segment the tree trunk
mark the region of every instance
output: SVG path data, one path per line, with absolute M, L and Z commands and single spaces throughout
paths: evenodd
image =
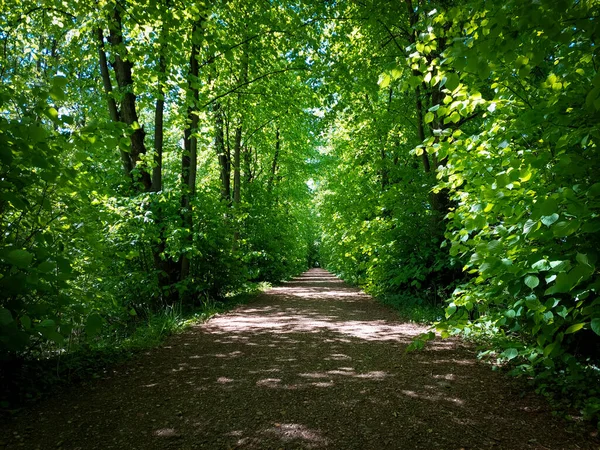
M 243 151 L 244 170 L 246 185 L 252 182 L 254 178 L 254 174 L 252 168 L 252 148 L 245 145 Z
M 415 89 L 416 110 L 417 116 L 417 131 L 420 143 L 421 145 L 424 141 L 425 137 L 422 107 L 421 90 L 418 85 Z M 428 154 L 425 148 L 423 148 L 422 159 L 423 167 L 425 172 L 429 173 L 431 170 Z
M 432 209 L 438 213 L 434 220 L 438 223 L 442 224 L 438 229 L 442 235 L 444 224 L 439 219 L 444 217 L 447 213 L 450 205 L 449 194 L 447 190 L 442 190 L 439 192 L 430 194 L 430 201 Z M 423 105 L 421 91 L 421 86 L 415 87 L 415 95 L 417 119 L 417 130 L 419 139 L 422 143 L 425 139 L 425 133 L 423 115 Z M 418 21 L 418 16 L 413 7 L 412 0 L 405 0 L 407 6 L 410 21 L 411 31 L 409 35 L 409 40 L 413 45 L 417 40 L 417 31 L 414 27 Z M 424 171 L 428 173 L 432 172 L 428 152 L 423 148 L 422 159 Z M 438 89 L 431 94 L 432 104 L 437 104 L 442 99 Z M 434 154 L 432 155 L 434 163 L 434 172 L 437 168 L 437 160 Z M 415 75 L 419 76 L 416 70 Z M 444 45 L 443 40 L 440 45 Z
M 199 68 L 198 64 L 199 50 L 199 45 L 193 41 L 191 50 L 190 63 L 190 68 L 188 78 L 188 94 L 190 98 L 187 115 L 187 124 L 184 134 L 184 150 L 182 160 L 182 188 L 181 211 L 183 226 L 188 229 L 187 242 L 187 246 L 191 246 L 193 242 L 193 218 L 191 200 L 195 193 L 196 189 L 197 153 L 197 139 L 195 135 L 197 131 L 199 118 L 197 113 L 199 94 L 198 87 L 198 82 Z M 181 264 L 180 275 L 182 281 L 189 276 L 191 262 L 189 257 L 184 253 L 181 259 Z M 198 23 L 192 27 L 192 37 L 195 34 L 198 27 Z
M 122 122 L 135 128 L 130 136 L 131 146 L 130 158 L 132 167 L 135 169 L 139 160 L 141 155 L 146 153 L 145 143 L 144 145 L 145 132 L 139 123 L 136 107 L 136 97 L 133 91 L 132 66 L 131 62 L 127 60 L 127 52 L 123 41 L 122 28 L 122 21 L 118 6 L 116 6 L 113 13 L 113 20 L 109 28 L 110 32 L 110 40 L 114 56 L 114 61 L 113 66 L 117 83 L 119 87 L 121 96 L 121 110 L 120 115 Z M 150 175 L 146 170 L 141 170 L 139 174 L 140 181 L 147 192 L 151 187 L 151 180 Z
M 215 115 L 215 147 L 217 152 L 220 169 L 221 191 L 221 199 L 225 201 L 229 204 L 231 201 L 230 176 L 230 158 L 225 146 L 224 133 L 224 124 L 222 108 L 220 103 L 216 102 L 214 105 L 213 111 Z
M 240 164 L 241 145 L 242 137 L 242 121 L 240 117 L 236 130 L 234 146 L 234 159 L 233 163 L 234 175 L 234 190 L 233 201 L 234 205 L 239 204 L 241 200 L 241 187 Z M 243 47 L 243 51 L 241 63 L 240 78 L 242 85 L 246 84 L 248 81 L 248 69 L 249 61 L 248 46 L 249 44 L 247 40 Z M 241 105 L 241 95 L 238 93 L 238 106 Z
M 104 45 L 104 37 L 102 29 L 98 28 L 96 31 L 100 69 L 103 85 L 107 100 L 109 113 L 110 117 L 113 122 L 120 122 L 121 120 L 117 105 L 113 95 L 112 85 Z M 126 176 L 132 181 L 133 181 L 132 173 L 133 167 L 128 153 L 120 149 L 120 154 L 123 167 Z
M 162 190 L 162 167 L 164 140 L 164 107 L 165 103 L 164 98 L 164 81 L 166 74 L 166 62 L 163 48 L 161 48 L 161 53 L 159 57 L 159 76 L 158 89 L 155 110 L 154 150 L 154 164 L 152 178 L 152 186 L 151 190 L 154 192 L 158 192 Z
M 241 199 L 241 188 L 240 181 L 241 183 L 240 169 L 242 129 L 240 124 L 236 129 L 234 148 L 233 169 L 234 173 L 233 180 L 234 185 L 233 194 L 233 204 L 236 205 L 240 203 Z
M 167 29 L 164 21 L 161 30 L 158 69 L 158 75 L 157 96 L 155 104 L 154 151 L 154 162 L 151 191 L 156 192 L 162 191 L 163 187 L 162 175 L 164 142 L 164 117 L 166 78 L 167 74 L 166 45 Z M 158 243 L 153 248 L 154 265 L 158 273 L 159 288 L 167 304 L 172 304 L 176 299 L 176 293 L 173 286 L 180 278 L 180 263 L 164 253 L 167 247 L 165 234 L 166 228 L 165 219 L 161 202 L 154 202 L 154 211 L 159 234 Z M 169 2 L 166 2 L 165 7 L 169 8 Z
M 380 173 L 381 177 L 381 187 L 382 191 L 386 190 L 389 184 L 389 178 L 388 158 L 386 153 L 386 149 L 388 141 L 389 131 L 385 128 L 385 135 L 380 138 L 380 147 L 381 165 L 382 165 Z M 390 113 L 392 100 L 393 98 L 393 88 L 394 87 L 390 86 L 388 95 L 387 112 L 388 116 Z
M 280 137 L 279 126 L 276 129 L 276 136 L 275 151 L 273 159 L 272 164 L 271 172 L 269 177 L 267 189 L 269 193 L 272 192 L 274 184 L 275 178 L 276 173 L 278 168 L 278 161 L 280 150 Z
M 420 85 L 415 87 L 415 102 L 417 118 L 417 134 L 421 145 L 425 138 L 423 110 Z M 417 39 L 417 31 L 414 27 L 418 21 L 418 16 L 413 7 L 412 0 L 405 0 L 407 7 L 411 30 L 408 36 L 409 42 L 413 45 Z M 422 157 L 423 167 L 426 173 L 430 173 L 431 169 L 427 151 L 423 149 Z M 413 74 L 417 76 L 419 75 L 418 71 L 413 71 Z

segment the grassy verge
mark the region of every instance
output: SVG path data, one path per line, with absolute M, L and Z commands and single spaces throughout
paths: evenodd
M 417 298 L 405 295 L 385 295 L 377 298 L 379 302 L 396 310 L 401 317 L 408 321 L 423 324 L 432 324 L 437 321 L 441 320 L 444 314 L 444 308 L 440 305 L 432 305 Z
M 113 366 L 126 362 L 140 353 L 159 346 L 168 336 L 184 331 L 192 325 L 205 321 L 217 314 L 230 310 L 237 306 L 248 302 L 269 286 L 263 283 L 255 283 L 247 286 L 244 290 L 219 301 L 207 301 L 195 309 L 169 308 L 159 311 L 147 312 L 143 319 L 133 320 L 125 324 L 108 327 L 92 340 L 72 351 L 57 352 L 50 357 L 34 359 L 33 358 L 3 362 L 0 372 L 0 414 L 9 415 L 55 391 L 75 383 L 102 377 Z

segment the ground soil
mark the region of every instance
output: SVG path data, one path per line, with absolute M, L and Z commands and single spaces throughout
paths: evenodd
M 313 269 L 296 279 L 261 295 L 255 301 L 170 338 L 164 345 L 112 371 L 106 378 L 75 387 L 24 412 L 2 425 L 0 448 L 65 449 L 325 449 L 600 449 L 600 444 L 589 434 L 552 416 L 544 400 L 523 391 L 523 386 L 477 361 L 474 351 L 459 340 L 436 340 L 423 351 L 406 354 L 405 347 L 425 328 L 398 320 L 396 313 L 354 288 L 348 286 L 324 270 Z

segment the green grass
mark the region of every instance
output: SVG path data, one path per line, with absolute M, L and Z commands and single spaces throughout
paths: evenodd
M 421 324 L 431 324 L 442 319 L 444 315 L 444 310 L 442 305 L 432 305 L 412 296 L 396 294 L 397 295 L 385 295 L 376 298 L 379 302 L 396 310 L 401 317 L 408 321 Z
M 205 321 L 217 314 L 225 312 L 250 301 L 259 293 L 269 287 L 266 283 L 254 283 L 220 301 L 207 300 L 193 310 L 186 310 L 180 307 L 169 307 L 159 311 L 147 311 L 140 317 L 131 318 L 127 323 L 121 322 L 106 325 L 99 335 L 70 351 L 57 351 L 51 357 L 3 362 L 0 372 L 0 410 L 5 414 L 18 410 L 26 404 L 39 399 L 60 388 L 79 382 L 102 377 L 113 366 L 126 362 L 142 352 L 158 347 L 168 336 L 185 331 L 191 326 Z

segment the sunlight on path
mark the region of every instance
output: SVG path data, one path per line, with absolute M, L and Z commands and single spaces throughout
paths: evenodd
M 423 352 L 406 354 L 404 350 L 414 336 L 426 330 L 422 326 L 400 322 L 395 312 L 374 302 L 368 295 L 347 285 L 323 269 L 312 269 L 298 278 L 266 292 L 251 303 L 169 339 L 165 345 L 114 371 L 110 376 L 46 402 L 16 419 L 10 426 L 6 448 L 115 449 L 281 449 L 458 449 L 462 448 L 533 449 L 575 449 L 576 436 L 568 434 L 537 399 L 519 397 L 519 390 L 498 374 L 474 360 L 473 353 L 455 340 L 436 341 Z
M 414 324 L 393 322 L 375 318 L 371 309 L 372 299 L 362 292 L 344 285 L 342 281 L 322 269 L 314 269 L 282 286 L 271 289 L 268 293 L 277 295 L 279 301 L 277 305 L 270 305 L 262 307 L 248 308 L 212 320 L 210 330 L 216 334 L 223 333 L 227 334 L 248 332 L 257 333 L 285 334 L 303 332 L 319 333 L 329 331 L 336 332 L 342 335 L 366 340 L 393 341 L 409 343 L 411 339 L 424 331 L 423 327 Z M 318 303 L 311 301 L 302 301 L 317 299 Z M 435 343 L 439 345 L 446 343 Z

